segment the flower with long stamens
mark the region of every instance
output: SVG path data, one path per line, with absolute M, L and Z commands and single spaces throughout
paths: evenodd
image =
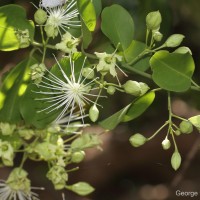
M 80 22 L 78 19 L 79 13 L 77 8 L 76 7 L 76 2 L 75 0 L 71 0 L 66 6 L 59 6 L 51 8 L 48 7 L 46 8 L 48 16 L 47 21 L 45 25 L 45 30 L 48 36 L 53 37 L 57 36 L 59 32 L 61 36 L 62 34 L 62 30 L 64 33 L 71 27 L 79 27 L 81 23 Z
M 82 71 L 85 64 L 86 58 L 84 59 L 78 78 L 75 75 L 75 65 L 70 55 L 70 63 L 71 71 L 70 75 L 67 75 L 59 63 L 56 58 L 59 69 L 62 75 L 62 79 L 57 76 L 48 70 L 50 76 L 43 76 L 43 80 L 39 86 L 41 88 L 50 90 L 52 91 L 38 91 L 37 93 L 45 95 L 46 97 L 37 99 L 52 104 L 41 110 L 37 112 L 42 112 L 46 111 L 48 113 L 55 111 L 60 109 L 61 111 L 57 118 L 56 118 L 55 122 L 59 122 L 64 116 L 68 115 L 64 120 L 68 125 L 74 118 L 76 112 L 79 112 L 82 122 L 84 122 L 85 113 L 84 109 L 85 105 L 91 103 L 95 103 L 89 97 L 99 97 L 99 95 L 92 94 L 90 91 L 98 88 L 92 88 L 93 83 L 96 79 L 86 82 L 87 78 L 82 76 Z
M 31 188 L 30 181 L 27 177 L 28 173 L 24 170 L 20 168 L 15 168 L 10 174 L 7 180 L 8 181 L 0 180 L 0 199 L 3 200 L 39 200 L 38 194 L 35 194 L 37 193 L 31 191 L 31 189 L 37 189 L 44 190 L 44 188 L 40 188 L 32 187 Z
M 67 0 L 41 0 L 40 2 L 40 6 L 44 7 L 45 8 L 50 8 L 60 6 L 64 4 Z

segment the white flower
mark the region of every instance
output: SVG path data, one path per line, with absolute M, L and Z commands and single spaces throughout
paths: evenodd
M 56 48 L 59 50 L 63 51 L 64 53 L 68 53 L 68 54 L 77 52 L 77 48 L 76 48 L 79 43 L 80 40 L 79 39 L 74 37 L 68 32 L 67 32 L 62 36 L 62 40 L 61 42 L 56 44 Z
M 65 7 L 61 7 L 61 6 L 50 8 L 46 8 L 48 14 L 48 18 L 45 26 L 46 30 L 46 32 L 50 30 L 51 32 L 52 30 L 52 28 L 57 29 L 61 36 L 61 30 L 65 32 L 70 27 L 75 27 L 80 26 L 80 22 L 81 21 L 77 20 L 79 14 L 78 9 L 74 8 L 76 7 L 76 2 L 77 1 L 73 0 Z
M 43 77 L 47 81 L 42 81 L 39 87 L 53 90 L 51 92 L 47 91 L 40 91 L 36 93 L 42 94 L 48 96 L 46 97 L 37 99 L 37 100 L 46 101 L 53 104 L 38 112 L 48 111 L 46 112 L 49 113 L 58 109 L 62 108 L 61 112 L 54 122 L 61 123 L 65 122 L 69 124 L 72 121 L 77 117 L 77 112 L 80 113 L 80 117 L 84 123 L 83 117 L 85 117 L 84 106 L 89 103 L 95 103 L 88 97 L 96 97 L 100 95 L 91 94 L 90 91 L 98 88 L 91 89 L 93 82 L 97 79 L 85 83 L 87 77 L 83 78 L 82 75 L 83 65 L 84 67 L 86 57 L 82 65 L 82 69 L 79 73 L 79 77 L 77 79 L 75 76 L 75 68 L 74 63 L 70 55 L 70 61 L 71 73 L 68 77 L 56 59 L 56 61 L 62 74 L 63 79 L 61 79 L 49 71 L 49 77 Z
M 64 4 L 67 0 L 41 0 L 40 3 L 41 6 L 45 8 L 50 8 L 60 6 Z

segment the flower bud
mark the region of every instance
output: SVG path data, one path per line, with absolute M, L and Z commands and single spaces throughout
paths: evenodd
M 108 86 L 107 91 L 108 94 L 113 95 L 115 93 L 116 89 L 114 86 Z
M 46 175 L 49 180 L 51 180 L 54 185 L 54 186 L 56 190 L 60 190 L 65 188 L 66 182 L 68 179 L 68 174 L 66 172 L 65 168 L 60 166 L 54 166 L 48 171 L 47 175 Z
M 172 156 L 171 159 L 171 164 L 174 170 L 176 170 L 180 167 L 181 163 L 181 156 L 178 151 L 175 151 Z
M 23 30 L 16 30 L 15 33 L 17 38 L 19 42 L 19 48 L 26 48 L 30 45 L 30 41 L 29 30 L 27 29 Z
M 67 186 L 67 190 L 68 189 L 76 193 L 81 196 L 85 196 L 93 192 L 94 190 L 94 188 L 92 186 L 85 182 L 79 182 L 70 186 Z
M 155 12 L 150 12 L 146 17 L 146 24 L 148 29 L 151 30 L 158 30 L 160 27 L 161 21 L 162 23 L 162 18 L 160 12 L 158 11 L 153 11 Z
M 138 133 L 136 134 L 135 134 L 132 136 L 131 136 L 129 140 L 132 146 L 137 147 L 142 146 L 147 140 L 147 138 L 142 135 Z
M 83 161 L 85 157 L 85 152 L 83 151 L 77 151 L 79 152 L 74 152 L 72 155 L 72 159 L 70 160 L 74 163 L 79 163 Z
M 4 165 L 7 166 L 13 166 L 14 152 L 14 150 L 10 143 L 6 141 L 1 141 L 0 139 L 0 156 Z
M 95 104 L 90 108 L 89 113 L 89 118 L 90 118 L 92 122 L 96 122 L 99 116 L 99 111 L 97 107 L 96 108 L 96 104 Z
M 169 139 L 168 138 L 164 138 L 166 139 L 162 141 L 162 146 L 164 150 L 168 150 L 171 146 L 171 143 Z
M 190 53 L 192 56 L 192 53 L 190 49 L 187 47 L 183 46 L 178 48 L 174 51 L 174 53 L 178 53 L 183 54 Z
M 185 36 L 181 34 L 174 34 L 172 35 L 167 39 L 165 43 L 166 47 L 176 47 L 180 45 L 183 40 Z
M 45 73 L 46 67 L 43 63 L 39 64 L 35 64 L 30 67 L 31 73 L 31 79 L 35 82 L 33 83 L 38 84 L 42 81 L 42 77 L 43 77 Z
M 180 130 L 176 130 L 175 133 L 177 136 L 181 135 L 181 131 Z
M 139 83 L 141 91 L 141 92 L 140 96 L 144 95 L 149 89 L 148 85 L 146 83 L 140 82 Z
M 153 33 L 153 37 L 155 41 L 160 42 L 162 40 L 163 36 L 163 34 L 158 31 L 156 31 Z
M 34 131 L 31 129 L 21 129 L 23 130 L 19 130 L 18 133 L 20 136 L 21 137 L 25 139 L 25 140 L 29 140 L 33 137 L 31 136 L 34 136 Z
M 35 13 L 34 15 L 34 19 L 37 24 L 41 25 L 45 23 L 47 19 L 47 14 L 44 10 L 39 8 Z
M 16 125 L 12 124 L 6 123 L 1 122 L 0 124 L 0 128 L 2 135 L 12 135 L 15 129 L 16 129 Z
M 129 80 L 123 85 L 123 87 L 124 89 L 127 94 L 130 94 L 136 96 L 140 96 L 141 94 L 141 88 L 139 83 L 135 81 Z
M 185 134 L 190 134 L 193 130 L 193 126 L 191 122 L 189 121 L 182 121 L 179 126 L 180 127 L 180 131 Z
M 44 29 L 48 38 L 49 37 L 55 38 L 58 34 L 58 29 L 52 26 L 53 25 L 46 24 L 46 25 Z
M 93 79 L 95 74 L 94 75 L 94 70 L 92 68 L 86 67 L 87 68 L 83 68 L 82 73 L 83 77 L 85 77 L 87 79 Z

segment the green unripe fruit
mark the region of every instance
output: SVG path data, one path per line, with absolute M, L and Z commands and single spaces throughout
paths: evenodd
M 124 89 L 127 94 L 130 94 L 136 96 L 140 96 L 141 94 L 141 88 L 139 83 L 135 81 L 129 80 L 123 85 L 123 87 Z
M 82 73 L 83 77 L 85 77 L 87 79 L 93 79 L 95 74 L 94 75 L 94 70 L 92 68 L 86 67 L 87 68 L 83 68 Z
M 164 150 L 168 150 L 171 146 L 171 144 L 170 140 L 166 138 L 166 139 L 162 141 L 162 146 Z
M 79 163 L 83 161 L 85 157 L 85 152 L 83 151 L 77 151 L 79 152 L 74 152 L 72 155 L 72 159 L 70 160 L 74 163 Z
M 34 19 L 37 24 L 41 25 L 45 23 L 47 19 L 47 14 L 44 10 L 39 8 L 35 13 L 34 15 Z
M 146 24 L 148 29 L 151 30 L 158 30 L 160 27 L 161 21 L 162 23 L 162 18 L 160 12 L 158 11 L 153 11 L 155 12 L 150 12 L 146 17 Z
M 137 147 L 142 146 L 147 140 L 148 139 L 139 133 L 136 133 L 138 134 L 133 134 L 135 135 L 131 136 L 129 140 L 132 146 Z
M 179 126 L 180 127 L 180 131 L 185 134 L 190 134 L 193 130 L 193 126 L 191 122 L 189 121 L 182 121 Z
M 108 94 L 113 95 L 115 93 L 116 89 L 114 86 L 108 86 L 107 91 Z
M 92 122 L 96 122 L 99 116 L 99 111 L 95 103 L 90 109 L 89 112 L 89 118 L 90 118 Z
M 153 37 L 155 41 L 160 42 L 162 40 L 163 36 L 163 34 L 158 31 L 156 31 L 153 33 Z
M 176 170 L 180 167 L 181 163 L 181 156 L 178 151 L 175 151 L 172 156 L 171 159 L 171 164 L 174 170 Z
M 80 182 L 76 183 L 70 186 L 66 186 L 66 188 L 76 193 L 81 196 L 85 196 L 91 193 L 95 190 L 92 186 L 85 182 Z

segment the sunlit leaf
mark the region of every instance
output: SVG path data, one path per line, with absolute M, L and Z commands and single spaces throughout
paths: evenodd
M 19 109 L 19 105 L 22 98 L 27 88 L 27 86 L 30 80 L 30 69 L 29 67 L 35 63 L 36 63 L 36 59 L 29 58 L 19 63 L 16 67 L 11 70 L 4 80 L 0 91 L 0 121 L 3 121 L 11 123 L 15 123 L 19 121 L 20 121 L 21 117 Z
M 34 26 L 33 22 L 27 20 L 26 17 L 26 13 L 24 9 L 17 5 L 11 4 L 9 5 L 8 5 L 0 7 L 0 50 L 5 51 L 10 51 L 14 50 L 19 49 L 19 42 L 15 34 L 15 31 L 18 30 L 23 30 L 28 29 L 31 41 L 32 39 L 33 41 L 34 31 Z

